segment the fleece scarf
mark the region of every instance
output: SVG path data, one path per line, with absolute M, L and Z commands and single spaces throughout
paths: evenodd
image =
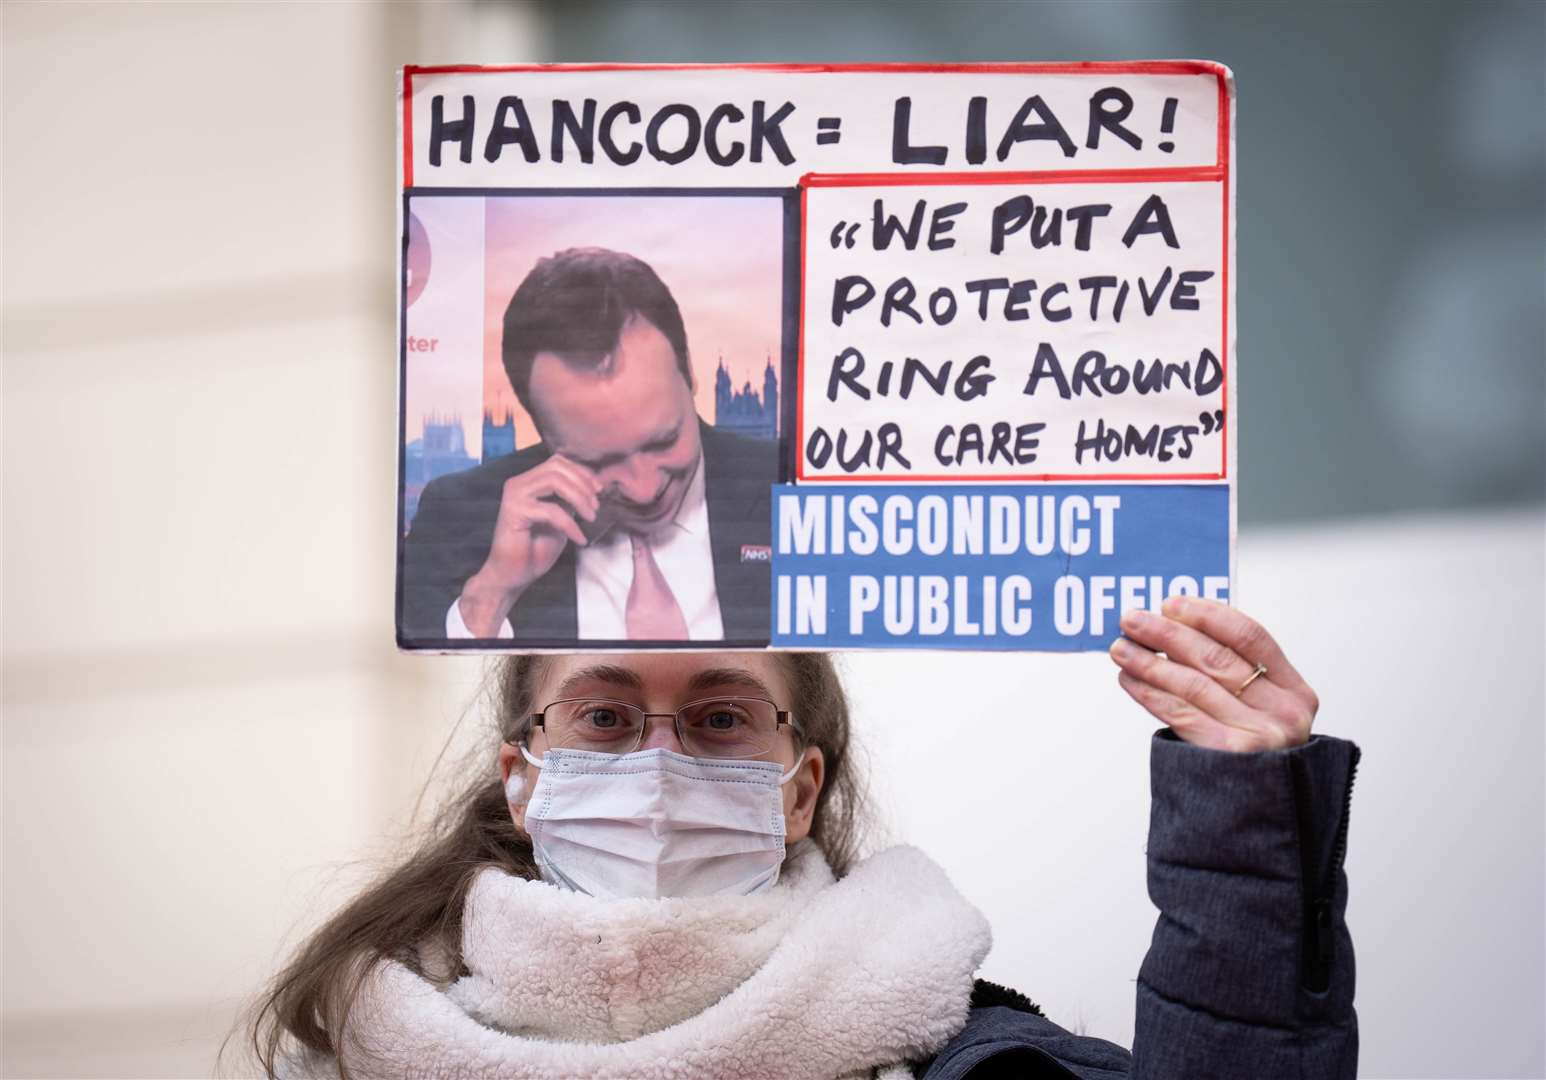
M 965 1025 L 975 972 L 991 945 L 988 923 L 951 885 L 940 868 L 915 848 L 896 847 L 870 857 L 837 881 L 818 850 L 806 844 L 771 890 L 749 897 L 601 900 L 486 868 L 473 883 L 464 913 L 463 960 L 468 972 L 443 991 L 398 962 L 384 963 L 367 983 L 346 1025 L 341 1056 L 359 1074 L 382 1080 L 440 1077 L 541 1080 L 605 1077 L 620 1080 L 721 1080 L 725 1078 L 835 1078 L 909 1075 L 901 1063 L 931 1056 Z

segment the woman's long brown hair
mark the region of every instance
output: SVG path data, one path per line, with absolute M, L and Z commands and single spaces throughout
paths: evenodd
M 411 853 L 362 892 L 307 939 L 256 1001 L 246 1025 L 252 1049 L 266 1076 L 273 1078 L 282 1059 L 302 1053 L 336 1056 L 347 1016 L 368 976 L 383 959 L 397 960 L 443 986 L 462 972 L 462 912 L 469 887 L 480 870 L 491 865 L 529 880 L 539 876 L 529 840 L 514 827 L 498 772 L 496 747 L 489 747 L 482 771 L 441 806 Z M 811 836 L 840 877 L 858 856 L 864 793 L 850 749 L 849 713 L 845 692 L 829 656 L 804 653 L 778 655 L 791 691 L 791 707 L 808 744 L 821 748 L 825 761 L 825 782 L 817 801 Z M 535 706 L 534 695 L 547 662 L 540 656 L 514 656 L 501 661 L 493 676 L 500 741 L 515 743 L 527 736 Z M 348 1080 L 347 1064 L 339 1061 L 341 1075 Z

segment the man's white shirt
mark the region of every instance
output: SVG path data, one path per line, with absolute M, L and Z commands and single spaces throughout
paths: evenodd
M 683 614 L 691 640 L 724 640 L 723 624 L 714 578 L 714 565 L 705 492 L 703 456 L 675 516 L 647 537 L 648 546 Z M 604 537 L 578 549 L 576 564 L 576 592 L 578 635 L 580 639 L 627 640 L 626 605 L 633 578 L 633 561 L 630 533 L 614 528 Z M 446 614 L 446 637 L 452 639 L 475 638 L 460 616 L 459 599 L 452 602 Z M 509 619 L 503 621 L 496 636 L 506 640 L 514 637 Z

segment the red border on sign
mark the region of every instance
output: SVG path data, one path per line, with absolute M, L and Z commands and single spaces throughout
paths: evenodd
M 412 79 L 415 72 L 421 69 L 406 66 L 403 70 L 402 104 L 403 170 L 403 185 L 405 189 L 412 187 L 413 175 L 413 120 L 412 97 Z
M 536 63 L 501 65 L 407 65 L 405 72 L 428 74 L 495 72 L 606 72 L 629 71 L 730 70 L 764 71 L 792 73 L 872 72 L 925 73 L 970 73 L 1113 74 L 1224 74 L 1224 66 L 1214 61 L 1171 60 L 1167 61 L 975 62 L 933 63 L 788 63 L 766 62 L 679 63 L 639 63 L 617 62 L 589 63 Z

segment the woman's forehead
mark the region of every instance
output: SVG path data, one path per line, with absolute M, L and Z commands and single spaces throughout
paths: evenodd
M 542 677 L 543 690 L 550 695 L 582 689 L 588 692 L 610 688 L 617 691 L 678 697 L 705 692 L 731 692 L 769 697 L 779 705 L 788 707 L 788 687 L 781 664 L 772 656 L 755 653 L 643 653 L 569 654 L 553 657 Z

